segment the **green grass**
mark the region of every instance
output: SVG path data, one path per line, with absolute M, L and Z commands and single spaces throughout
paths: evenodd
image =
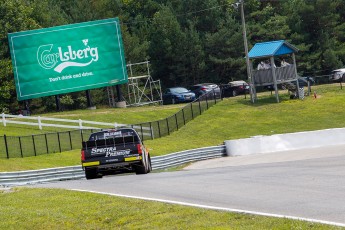
M 318 86 L 313 88 L 317 93 L 318 97 L 309 96 L 302 100 L 290 100 L 285 90 L 281 92 L 281 102 L 276 104 L 274 95 L 271 96 L 269 92 L 260 94 L 257 102 L 253 104 L 242 96 L 234 98 L 227 98 L 202 114 L 177 131 L 166 137 L 144 141 L 152 156 L 156 156 L 184 150 L 210 146 L 221 145 L 226 140 L 242 138 L 258 135 L 265 135 L 331 128 L 345 127 L 345 121 L 344 117 L 345 111 L 345 89 L 341 90 L 338 84 Z M 161 119 L 170 116 L 179 110 L 183 105 L 174 106 L 146 107 L 119 109 L 104 109 L 92 111 L 89 110 L 47 114 L 41 116 L 50 116 L 77 119 L 94 120 L 107 122 L 130 123 L 138 123 Z M 75 164 L 79 164 L 79 151 L 75 150 L 62 154 L 56 153 L 57 160 L 53 161 L 45 155 L 38 157 L 27 157 L 23 159 L 0 159 L 0 171 L 24 170 L 45 167 L 54 167 Z M 7 126 L 5 131 L 1 128 L 2 133 L 12 130 L 16 136 L 28 130 L 35 133 L 37 129 L 17 127 L 13 129 Z M 38 162 L 33 166 L 34 161 Z
M 245 138 L 257 135 L 267 135 L 332 128 L 345 127 L 345 89 L 341 90 L 338 84 L 314 87 L 318 96 L 316 99 L 312 96 L 307 97 L 303 100 L 290 100 L 285 91 L 281 92 L 281 103 L 275 103 L 275 97 L 268 93 L 262 94 L 256 103 L 252 104 L 248 98 L 239 97 L 223 99 L 224 101 L 214 106 L 209 110 L 189 123 L 178 131 L 169 136 L 151 141 L 146 141 L 146 144 L 154 151 L 150 151 L 155 155 L 159 155 L 189 149 L 223 144 L 224 140 L 228 140 L 241 138 Z
M 62 167 L 80 165 L 80 150 L 71 150 L 73 151 L 68 151 L 60 153 L 49 154 L 37 156 L 30 157 L 20 158 L 0 159 L 0 172 L 22 171 L 23 170 L 32 170 L 48 168 Z
M 281 218 L 274 218 L 217 211 L 153 202 L 115 197 L 104 195 L 52 189 L 15 188 L 10 190 L 0 191 L 0 229 L 173 229 L 342 229 L 337 227 Z M 275 103 L 275 98 L 267 93 L 261 94 L 257 103 L 251 104 L 248 98 L 239 97 L 226 99 L 213 107 L 170 136 L 145 142 L 154 156 L 189 149 L 222 144 L 224 140 L 248 137 L 256 135 L 267 135 L 317 129 L 345 127 L 344 115 L 345 109 L 345 90 L 340 90 L 338 85 L 325 85 L 313 88 L 317 90 L 318 98 L 308 97 L 304 100 L 289 100 L 286 92 L 281 98 L 281 103 Z M 147 107 L 119 109 L 104 109 L 93 111 L 75 111 L 41 115 L 75 119 L 95 120 L 107 122 L 130 123 L 138 123 L 161 119 L 174 114 L 182 105 L 177 106 Z M 12 171 L 54 167 L 76 165 L 80 164 L 80 154 L 79 149 L 68 152 L 49 154 L 33 157 L 6 159 L 0 159 L 0 171 Z M 22 135 L 42 132 L 31 127 L 13 126 L 8 126 L 0 129 L 0 135 Z
M 17 188 L 7 191 L 0 192 L 0 229 L 5 229 L 9 230 L 16 229 L 57 229 L 61 230 L 66 229 L 256 229 L 321 229 L 342 229 L 337 227 L 281 218 L 275 218 L 209 210 L 184 206 L 147 201 L 74 191 L 67 191 L 59 189 L 46 189 Z

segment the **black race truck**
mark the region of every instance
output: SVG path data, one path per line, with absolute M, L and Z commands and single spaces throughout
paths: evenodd
M 145 147 L 138 134 L 134 129 L 128 128 L 122 128 L 120 129 L 111 129 L 98 132 L 92 133 L 87 141 L 82 142 L 81 159 L 82 166 L 87 179 L 93 179 L 102 177 L 104 174 L 115 173 L 134 172 L 137 174 L 147 174 L 152 170 L 150 157 L 149 153 Z

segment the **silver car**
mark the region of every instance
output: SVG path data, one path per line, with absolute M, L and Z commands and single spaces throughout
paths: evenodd
M 343 69 L 339 69 L 333 70 L 330 76 L 329 80 L 332 81 L 341 82 L 339 81 L 345 82 L 345 68 L 341 68 Z
M 215 96 L 216 98 L 220 98 L 221 96 L 221 91 L 218 85 L 213 83 L 200 83 L 202 84 L 198 84 L 191 87 L 190 90 L 195 93 L 196 97 L 197 98 L 198 98 L 206 94 L 208 99 L 212 98 Z

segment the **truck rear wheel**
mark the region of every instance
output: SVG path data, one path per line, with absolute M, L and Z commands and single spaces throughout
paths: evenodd
M 145 167 L 144 163 L 140 165 L 136 165 L 134 168 L 136 174 L 145 174 L 149 173 L 147 171 L 147 167 Z
M 146 156 L 145 160 L 144 158 L 141 164 L 140 165 L 136 165 L 134 168 L 134 169 L 137 175 L 138 174 L 145 174 L 149 173 L 152 169 L 150 157 L 151 156 L 147 155 Z
M 151 160 L 150 156 L 148 156 L 148 173 L 152 171 L 152 167 Z
M 98 178 L 97 177 L 98 173 L 97 169 L 85 169 L 85 175 L 87 180 L 92 179 Z

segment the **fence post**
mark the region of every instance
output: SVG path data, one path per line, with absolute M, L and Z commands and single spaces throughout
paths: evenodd
M 61 149 L 60 136 L 58 131 L 57 134 L 59 146 L 59 150 L 61 154 Z
M 193 107 L 193 103 L 191 103 L 191 109 L 192 119 L 194 119 Z
M 21 138 L 20 135 L 18 139 L 19 139 L 19 143 L 20 147 L 21 157 L 23 158 L 22 146 L 21 142 Z
M 82 121 L 83 120 L 79 119 L 79 129 L 83 129 L 82 125 Z
M 151 140 L 155 139 L 154 138 L 152 127 L 152 122 L 149 122 L 150 128 Z
M 81 137 L 82 143 L 84 141 L 83 136 L 83 130 L 80 130 Z
M 245 84 L 243 82 L 243 86 L 242 86 L 244 90 L 244 95 L 246 100 L 246 91 Z
M 169 125 L 168 118 L 166 118 L 167 127 L 168 131 L 168 135 L 170 135 Z
M 9 159 L 9 154 L 7 141 L 7 137 L 8 136 L 4 135 L 4 139 L 6 151 L 7 159 Z
M 34 153 L 36 157 L 37 155 L 35 143 L 34 135 L 32 135 L 32 140 L 34 149 Z
M 46 144 L 47 154 L 49 153 L 49 150 L 47 138 L 47 134 L 45 134 L 45 140 Z
M 183 116 L 184 125 L 186 125 L 185 116 L 184 112 L 184 108 L 182 108 L 182 112 Z
M 201 104 L 199 99 L 198 103 L 199 101 L 199 108 L 200 116 L 202 112 L 201 109 Z
M 4 126 L 6 127 L 6 120 L 5 115 L 6 114 L 2 113 L 2 121 Z
M 209 106 L 208 105 L 208 97 L 209 93 L 207 94 L 206 95 L 206 108 L 208 111 Z
M 179 127 L 178 126 L 177 116 L 175 112 L 175 117 L 176 127 L 177 131 Z
M 42 130 L 42 127 L 41 118 L 42 117 L 38 116 L 38 125 L 40 130 Z
M 144 136 L 142 124 L 140 124 L 141 133 L 142 137 L 143 142 L 144 140 Z
M 161 133 L 159 120 L 157 121 L 158 125 L 159 136 L 161 139 Z
M 70 145 L 71 148 L 70 148 L 72 151 L 72 142 L 71 135 L 71 131 L 68 131 L 69 135 Z
M 215 104 L 217 104 L 217 100 L 215 92 L 215 90 L 213 88 L 213 93 Z

